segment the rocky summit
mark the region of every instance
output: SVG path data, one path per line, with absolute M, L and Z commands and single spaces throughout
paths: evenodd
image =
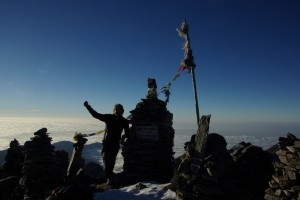
M 262 199 L 271 200 L 300 199 L 300 194 L 300 165 L 299 161 L 300 149 L 300 140 L 289 132 L 285 137 L 279 137 L 277 144 L 266 150 L 247 142 L 242 142 L 227 150 L 224 137 L 216 133 L 209 133 L 205 139 L 195 135 L 185 145 L 185 153 L 171 162 L 168 158 L 172 156 L 172 152 L 166 157 L 162 156 L 171 172 L 171 180 L 168 188 L 176 192 L 176 200 L 187 200 L 200 199 L 215 200 L 219 199 L 242 200 Z M 96 167 L 84 163 L 81 157 L 81 151 L 86 141 L 84 138 L 79 138 L 74 145 L 74 151 L 70 161 L 66 151 L 54 151 L 47 129 L 43 128 L 34 133 L 34 137 L 30 138 L 22 147 L 16 139 L 11 141 L 5 160 L 0 169 L 0 199 L 12 199 L 16 200 L 23 199 L 93 199 L 93 192 L 102 192 L 103 188 L 99 187 L 106 179 L 97 177 L 91 171 Z M 144 146 L 141 153 L 137 150 L 141 159 L 132 161 L 138 162 L 138 168 L 130 169 L 132 173 L 120 175 L 116 174 L 122 186 L 139 182 L 144 179 L 150 179 L 153 174 L 153 181 L 158 173 L 164 170 L 159 164 L 150 166 L 152 171 L 145 165 L 143 170 L 144 156 L 152 162 L 156 161 L 146 152 L 152 150 L 153 146 Z M 199 154 L 197 148 L 200 139 L 205 142 L 204 151 Z M 104 171 L 100 169 L 96 172 L 100 174 Z M 138 177 L 131 174 L 142 175 Z M 130 150 L 134 152 L 135 148 Z
M 202 115 L 197 132 L 184 146 L 185 152 L 175 159 L 173 149 L 175 131 L 172 126 L 173 114 L 166 109 L 167 101 L 162 101 L 157 98 L 156 85 L 155 79 L 148 79 L 148 93 L 145 99 L 138 103 L 135 109 L 131 111 L 131 116 L 129 120 L 131 124 L 129 137 L 122 145 L 122 154 L 124 158 L 123 172 L 115 174 L 116 182 L 115 188 L 150 180 L 163 181 L 171 184 L 167 187 L 176 193 L 176 200 L 258 200 L 262 199 L 271 200 L 295 200 L 300 199 L 300 140 L 293 134 L 287 133 L 286 137 L 279 137 L 278 143 L 269 149 L 265 150 L 246 141 L 227 149 L 227 143 L 224 137 L 217 133 L 209 133 L 210 115 Z M 66 200 L 71 199 L 86 200 L 93 199 L 93 193 L 113 188 L 107 187 L 105 175 L 99 163 L 87 164 L 81 156 L 82 151 L 87 140 L 79 133 L 74 136 L 73 152 L 69 159 L 67 151 L 55 151 L 46 128 L 40 128 L 22 147 L 16 139 L 12 140 L 5 159 L 0 168 L 0 200 L 39 200 L 43 199 L 52 200 Z M 137 188 L 141 189 L 145 186 L 138 183 Z

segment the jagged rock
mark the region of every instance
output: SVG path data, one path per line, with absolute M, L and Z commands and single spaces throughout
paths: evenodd
M 80 133 L 76 133 L 74 137 L 74 140 L 77 142 L 73 144 L 73 152 L 68 166 L 67 173 L 67 179 L 69 180 L 73 178 L 78 172 L 78 171 L 84 167 L 85 162 L 83 158 L 81 156 L 84 145 L 87 141 L 87 139 L 83 137 L 84 136 Z

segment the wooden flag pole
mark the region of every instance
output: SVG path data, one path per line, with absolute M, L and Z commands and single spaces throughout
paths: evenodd
M 192 76 L 192 80 L 194 93 L 195 103 L 196 110 L 197 122 L 198 128 L 200 124 L 199 110 L 198 103 L 197 91 L 196 84 L 194 69 L 194 68 L 193 66 L 191 70 Z
M 183 37 L 185 39 L 184 48 L 185 52 L 183 61 L 182 61 L 181 65 L 183 69 L 188 69 L 192 74 L 192 79 L 194 94 L 196 110 L 197 122 L 198 128 L 200 124 L 199 110 L 198 103 L 197 91 L 196 84 L 195 75 L 194 71 L 196 66 L 194 62 L 194 58 L 192 54 L 192 51 L 190 46 L 189 29 L 186 21 L 185 19 L 182 23 L 181 28 L 177 30 L 179 34 L 179 36 Z

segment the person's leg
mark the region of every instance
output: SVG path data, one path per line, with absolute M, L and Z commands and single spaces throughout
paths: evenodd
M 118 149 L 111 149 L 113 150 L 108 150 L 104 152 L 103 152 L 102 156 L 103 155 L 104 168 L 105 168 L 106 177 L 108 180 L 108 182 L 112 182 L 113 178 L 113 171 L 115 163 L 116 157 L 118 153 Z
M 113 171 L 113 167 L 114 167 L 112 159 L 112 155 L 111 152 L 107 151 L 109 152 L 103 152 L 102 156 L 103 155 L 104 168 L 106 176 L 108 179 L 112 177 Z

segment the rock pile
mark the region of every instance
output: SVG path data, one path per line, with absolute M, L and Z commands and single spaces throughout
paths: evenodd
M 2 166 L 3 168 L 3 172 L 6 173 L 2 175 L 4 176 L 16 176 L 20 177 L 21 175 L 21 171 L 24 159 L 24 155 L 22 150 L 22 146 L 19 144 L 18 140 L 14 139 L 14 140 L 10 142 L 10 146 L 7 151 L 7 153 L 5 157 L 5 161 Z
M 288 132 L 287 137 L 279 137 L 279 143 L 271 149 L 277 149 L 274 160 L 273 164 L 274 164 L 275 171 L 271 178 L 269 182 L 269 187 L 270 188 L 266 189 L 264 199 L 269 200 L 281 200 L 290 199 L 294 200 L 300 199 L 300 140 L 292 134 Z
M 22 176 L 19 182 L 19 189 L 24 191 L 24 199 L 43 199 L 47 191 L 53 189 L 59 185 L 63 182 L 68 163 L 68 156 L 66 152 L 55 152 L 54 149 L 55 147 L 51 144 L 52 138 L 48 136 L 47 129 L 43 128 L 34 133 L 34 137 L 31 138 L 31 141 L 26 141 L 23 147 L 24 154 L 25 154 L 23 166 L 22 171 Z
M 24 156 L 23 152 L 22 151 L 22 147 L 19 143 L 18 140 L 14 139 L 14 140 L 10 142 L 10 146 L 7 151 L 7 153 L 5 157 L 5 161 L 0 167 L 0 199 L 10 199 L 11 195 L 14 191 L 14 190 L 17 186 L 21 175 L 21 169 L 23 164 Z
M 228 150 L 233 159 L 235 164 L 235 171 L 237 178 L 237 185 L 244 190 L 248 191 L 256 199 L 263 199 L 265 189 L 268 187 L 268 182 L 274 172 L 274 169 L 272 163 L 272 155 L 264 150 L 260 147 L 251 144 L 251 143 L 242 142 Z
M 148 87 L 149 87 L 147 99 L 142 99 L 142 101 L 137 104 L 135 109 L 130 112 L 132 116 L 130 120 L 132 125 L 130 135 L 122 148 L 122 154 L 124 158 L 123 174 L 129 177 L 138 177 L 144 179 L 150 179 L 154 180 L 159 179 L 164 179 L 169 180 L 173 176 L 174 158 L 173 145 L 174 147 L 174 134 L 175 132 L 172 126 L 173 115 L 167 110 L 165 102 L 158 99 L 156 93 L 156 84 L 152 78 L 152 82 L 148 80 Z

